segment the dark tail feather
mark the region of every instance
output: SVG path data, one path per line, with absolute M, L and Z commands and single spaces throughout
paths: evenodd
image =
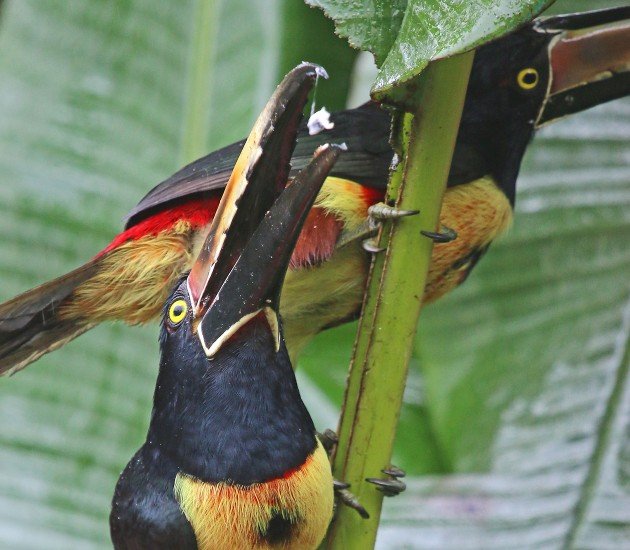
M 85 318 L 62 318 L 60 307 L 76 288 L 94 275 L 98 269 L 98 258 L 67 274 L 24 293 L 0 305 L 0 375 L 12 374 L 20 370 L 43 355 L 58 348 L 96 325 Z

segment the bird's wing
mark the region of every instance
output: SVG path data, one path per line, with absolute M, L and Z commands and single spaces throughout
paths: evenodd
M 375 103 L 368 103 L 358 108 L 331 114 L 334 127 L 311 136 L 305 123 L 300 129 L 296 148 L 293 155 L 291 177 L 306 166 L 316 148 L 325 143 L 345 143 L 348 151 L 341 155 L 330 175 L 351 180 L 370 187 L 386 188 L 389 167 L 393 154 L 388 141 L 391 121 L 389 114 Z M 131 210 L 125 221 L 126 229 L 179 200 L 224 188 L 245 141 L 240 141 L 214 152 L 186 166 L 155 187 Z

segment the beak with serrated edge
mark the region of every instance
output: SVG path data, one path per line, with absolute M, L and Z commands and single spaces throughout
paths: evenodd
M 534 27 L 537 32 L 555 34 L 549 44 L 550 77 L 547 96 L 536 123 L 537 127 L 608 101 L 630 94 L 630 7 L 622 7 L 589 12 L 540 18 Z
M 280 339 L 280 331 L 277 313 L 281 287 L 295 243 L 308 213 L 322 184 L 341 151 L 338 146 L 328 146 L 318 149 L 312 162 L 294 180 L 288 189 L 284 189 L 289 175 L 290 161 L 307 97 L 318 76 L 327 76 L 322 68 L 315 65 L 303 63 L 286 76 L 259 117 L 238 159 L 199 255 L 192 268 L 187 281 L 193 312 L 193 326 L 208 357 L 214 356 L 224 342 L 242 326 L 261 312 L 265 313 L 278 350 Z
M 286 75 L 258 118 L 237 160 L 209 229 L 200 253 L 188 276 L 188 289 L 195 318 L 200 318 L 218 291 L 219 286 L 233 267 L 243 248 L 267 211 L 284 188 L 289 175 L 291 158 L 303 109 L 309 94 L 319 76 L 328 77 L 323 68 L 309 63 L 303 63 Z

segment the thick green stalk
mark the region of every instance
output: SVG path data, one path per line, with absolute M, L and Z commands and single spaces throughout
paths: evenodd
M 211 77 L 213 73 L 213 56 L 219 11 L 216 0 L 196 0 L 193 12 L 192 35 L 189 53 L 187 76 L 187 88 L 185 101 L 182 134 L 181 163 L 185 164 L 207 153 L 207 145 L 209 137 L 208 129 L 211 106 Z
M 399 142 L 403 160 L 390 180 L 389 198 L 395 197 L 397 208 L 420 210 L 420 214 L 384 226 L 380 243 L 387 243 L 387 251 L 377 255 L 373 264 L 349 375 L 339 433 L 339 442 L 333 462 L 334 477 L 351 484 L 351 490 L 370 514 L 370 518 L 364 521 L 354 510 L 341 506 L 326 543 L 328 548 L 366 550 L 374 545 L 381 511 L 382 495 L 373 485 L 365 482 L 367 477 L 385 477 L 381 472 L 390 462 L 414 338 L 433 245 L 432 241 L 420 234 L 421 230 L 434 231 L 438 225 L 440 210 L 463 104 L 473 53 L 469 53 L 431 64 L 421 77 L 419 92 L 413 99 L 415 115 L 401 115 L 394 131 L 394 141 Z

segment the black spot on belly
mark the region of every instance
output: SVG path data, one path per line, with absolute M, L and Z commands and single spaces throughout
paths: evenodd
M 291 519 L 285 510 L 274 510 L 273 514 L 266 527 L 260 534 L 261 539 L 272 545 L 286 542 L 290 540 L 293 534 L 297 522 L 295 519 Z

